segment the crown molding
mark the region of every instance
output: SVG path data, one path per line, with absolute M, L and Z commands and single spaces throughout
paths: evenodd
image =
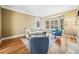
M 2 5 L 0 7 L 5 9 L 12 10 L 12 11 L 19 12 L 25 14 L 32 16 L 34 15 L 30 14 L 32 13 L 26 12 L 19 10 L 12 8 Z

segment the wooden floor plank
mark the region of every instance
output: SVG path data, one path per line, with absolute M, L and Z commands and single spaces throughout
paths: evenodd
M 27 48 L 21 40 L 23 38 L 21 37 L 17 38 L 15 38 L 4 40 L 1 42 L 0 47 L 0 54 L 28 54 L 29 53 Z

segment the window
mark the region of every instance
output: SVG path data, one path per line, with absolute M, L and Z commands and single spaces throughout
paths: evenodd
M 50 21 L 46 20 L 46 29 L 51 29 L 57 27 L 58 27 L 58 20 L 48 20 Z
M 49 21 L 46 21 L 46 29 L 49 29 Z
M 49 29 L 56 28 L 57 27 L 61 29 L 64 29 L 64 18 L 62 17 L 58 17 L 53 19 L 48 19 L 45 21 L 45 25 L 46 27 L 44 28 Z
M 64 29 L 64 19 L 62 19 L 60 20 L 61 24 L 60 27 L 61 25 L 61 29 Z

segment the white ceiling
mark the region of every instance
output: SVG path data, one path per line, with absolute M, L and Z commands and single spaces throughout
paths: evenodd
M 5 5 L 1 7 L 6 8 L 13 10 L 25 13 L 30 15 L 35 16 L 41 17 L 48 16 L 56 14 L 63 12 L 65 12 L 71 10 L 77 9 L 77 5 Z

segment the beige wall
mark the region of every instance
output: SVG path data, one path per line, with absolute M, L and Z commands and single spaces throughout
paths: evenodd
M 28 15 L 17 12 L 11 11 L 6 9 L 2 9 L 2 37 L 13 36 L 13 35 L 22 34 L 24 33 L 24 29 L 25 27 L 29 28 L 30 27 L 34 27 L 35 21 L 35 17 Z M 77 31 L 76 27 L 77 23 L 76 25 L 76 19 L 77 11 L 75 10 L 71 11 L 70 11 L 66 13 L 65 12 L 64 19 L 64 26 L 65 34 L 71 34 L 75 33 L 76 35 L 76 29 Z
M 74 11 L 70 11 L 66 13 L 65 12 L 64 19 L 64 28 L 65 34 L 74 35 L 72 34 L 77 35 L 77 10 L 72 10 Z
M 11 11 L 6 9 L 2 9 L 2 37 L 13 36 L 13 35 L 22 34 L 24 33 L 24 29 L 25 27 L 29 28 L 30 27 L 34 27 L 34 26 L 35 22 L 34 24 L 35 20 L 34 22 L 35 18 L 35 17 L 28 15 L 17 12 Z
M 1 37 L 1 7 L 0 9 L 0 39 Z

